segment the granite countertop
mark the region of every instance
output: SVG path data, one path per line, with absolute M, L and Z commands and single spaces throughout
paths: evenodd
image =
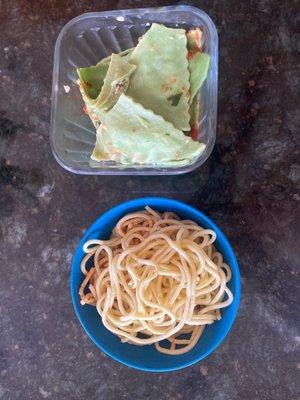
M 293 400 L 299 392 L 296 378 L 300 368 L 299 300 L 296 289 L 299 276 L 299 200 L 299 154 L 296 147 L 299 116 L 297 108 L 296 47 L 296 1 L 269 0 L 253 2 L 235 0 L 225 1 L 194 1 L 186 2 L 204 10 L 212 17 L 218 28 L 220 49 L 217 142 L 211 158 L 195 173 L 174 177 L 102 177 L 76 176 L 62 169 L 55 161 L 50 151 L 49 138 L 53 51 L 57 35 L 67 21 L 83 12 L 181 3 L 168 1 L 50 1 L 9 0 L 0 2 L 0 248 L 1 255 L 0 352 L 0 399 L 63 399 L 236 400 Z M 101 353 L 85 335 L 73 312 L 69 291 L 70 263 L 74 248 L 85 228 L 102 212 L 118 202 L 144 195 L 165 195 L 185 201 L 203 211 L 217 222 L 228 236 L 237 254 L 241 268 L 243 291 L 239 316 L 228 337 L 210 357 L 190 368 L 169 374 L 142 373 L 122 366 Z

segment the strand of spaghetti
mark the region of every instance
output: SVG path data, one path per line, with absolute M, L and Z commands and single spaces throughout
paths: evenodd
M 198 327 L 201 329 L 196 330 L 196 327 L 193 332 L 194 333 L 195 332 L 194 336 L 191 337 L 188 344 L 184 347 L 178 349 L 174 348 L 175 349 L 169 349 L 162 347 L 159 343 L 155 343 L 155 346 L 157 350 L 163 353 L 171 355 L 178 355 L 183 354 L 189 351 L 195 346 L 199 339 L 203 331 L 204 327 L 205 326 L 201 327 Z M 176 345 L 176 342 L 173 343 Z

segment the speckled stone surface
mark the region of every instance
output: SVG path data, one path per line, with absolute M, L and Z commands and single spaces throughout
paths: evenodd
M 53 51 L 56 38 L 63 25 L 71 18 L 87 11 L 172 4 L 172 1 L 59 1 L 0 0 L 0 250 L 1 254 L 0 309 L 0 399 L 63 399 L 236 400 L 292 400 L 298 397 L 300 364 L 299 299 L 296 292 L 299 285 L 299 162 L 299 117 L 297 113 L 296 40 L 296 1 L 194 1 L 189 3 L 203 9 L 212 17 L 218 27 L 220 46 L 217 144 L 210 159 L 199 171 L 189 175 L 174 177 L 85 177 L 73 175 L 63 170 L 55 161 L 50 151 L 49 136 Z M 237 253 L 241 268 L 243 291 L 239 316 L 229 336 L 211 356 L 193 367 L 169 374 L 154 374 L 135 371 L 118 364 L 99 351 L 85 335 L 73 312 L 68 286 L 72 253 L 84 229 L 102 212 L 118 202 L 143 195 L 165 195 L 186 201 L 206 213 L 217 222 L 228 236 Z

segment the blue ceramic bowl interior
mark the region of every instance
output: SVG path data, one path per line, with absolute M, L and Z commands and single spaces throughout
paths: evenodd
M 146 197 L 125 202 L 109 210 L 102 215 L 88 228 L 77 247 L 73 260 L 70 281 L 71 295 L 75 311 L 80 322 L 87 334 L 96 345 L 108 355 L 114 359 L 130 367 L 146 371 L 164 372 L 176 370 L 189 366 L 199 361 L 214 351 L 223 340 L 229 331 L 237 314 L 240 300 L 240 274 L 237 259 L 226 237 L 213 221 L 196 209 L 188 205 L 178 201 L 166 198 Z M 154 346 L 138 346 L 121 343 L 120 339 L 105 328 L 95 307 L 87 305 L 81 306 L 78 291 L 84 277 L 80 269 L 80 264 L 84 254 L 82 248 L 85 241 L 94 238 L 107 239 L 119 219 L 127 213 L 143 209 L 147 205 L 159 211 L 172 211 L 176 213 L 182 218 L 190 219 L 207 228 L 213 229 L 217 233 L 216 247 L 223 255 L 225 260 L 231 267 L 233 276 L 228 286 L 232 290 L 234 297 L 233 303 L 229 307 L 222 309 L 222 319 L 205 328 L 204 332 L 197 344 L 192 350 L 182 355 L 174 356 L 163 354 L 157 351 Z

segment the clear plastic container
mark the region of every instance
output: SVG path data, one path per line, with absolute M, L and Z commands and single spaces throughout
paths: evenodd
M 51 126 L 51 145 L 54 156 L 61 166 L 74 173 L 93 175 L 172 175 L 185 173 L 194 170 L 204 163 L 210 155 L 214 147 L 216 131 L 217 98 L 218 56 L 218 38 L 215 25 L 207 14 L 197 8 L 189 6 L 172 6 L 168 7 L 107 11 L 83 14 L 68 22 L 63 28 L 58 36 L 55 48 L 53 77 Z M 130 48 L 136 45 L 139 37 L 148 30 L 152 22 L 156 22 L 172 27 L 183 28 L 187 30 L 196 27 L 201 27 L 204 34 L 204 51 L 211 55 L 211 64 L 207 79 L 201 89 L 200 135 L 199 140 L 206 145 L 204 152 L 196 159 L 188 165 L 177 167 L 163 167 L 142 165 L 126 166 L 113 162 L 94 162 L 90 157 L 94 145 L 96 132 L 88 116 L 83 113 L 83 102 L 76 82 L 77 78 L 76 68 L 95 64 L 101 59 L 109 55 L 113 52 L 117 53 L 125 49 Z

